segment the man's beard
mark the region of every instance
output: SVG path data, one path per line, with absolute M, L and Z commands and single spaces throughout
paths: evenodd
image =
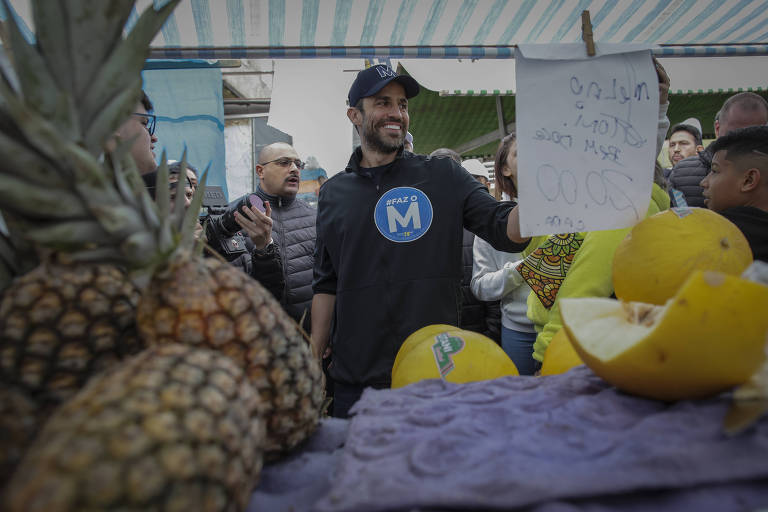
M 384 154 L 390 154 L 396 152 L 403 144 L 405 135 L 404 133 L 396 139 L 396 142 L 390 142 L 381 137 L 374 126 L 370 125 L 364 120 L 361 138 L 364 145 L 377 152 Z M 386 121 L 381 123 L 382 126 L 388 122 Z M 402 125 L 401 121 L 396 123 Z

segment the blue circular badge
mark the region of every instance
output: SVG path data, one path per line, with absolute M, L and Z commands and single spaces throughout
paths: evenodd
M 375 223 L 380 233 L 386 238 L 394 242 L 411 242 L 418 239 L 426 233 L 431 225 L 433 217 L 433 209 L 429 199 L 421 190 L 411 187 L 396 187 L 383 194 L 376 204 L 374 215 Z

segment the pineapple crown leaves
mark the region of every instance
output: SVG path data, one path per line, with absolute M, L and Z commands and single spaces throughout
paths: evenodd
M 183 201 L 178 201 L 174 212 L 170 212 L 167 187 L 160 187 L 158 206 L 150 198 L 129 151 L 134 140 L 119 140 L 114 151 L 105 155 L 103 164 L 84 148 L 66 141 L 53 124 L 28 109 L 0 79 L 0 95 L 6 100 L 4 110 L 0 107 L 0 126 L 9 119 L 12 127 L 21 129 L 0 131 L 0 150 L 8 157 L 0 161 L 0 201 L 3 210 L 12 213 L 18 220 L 19 232 L 39 245 L 59 251 L 71 252 L 74 261 L 108 261 L 134 268 L 152 269 L 163 264 L 178 249 L 189 251 L 195 242 L 193 233 L 204 190 L 203 179 L 191 207 L 185 214 Z M 158 183 L 168 183 L 167 164 L 162 164 Z M 23 118 L 25 123 L 12 123 L 14 119 Z M 30 148 L 32 140 L 37 142 Z
M 171 0 L 158 9 L 151 7 L 146 9 L 126 37 L 122 38 L 122 31 L 131 13 L 134 0 L 33 0 L 32 7 L 37 36 L 36 45 L 27 42 L 12 16 L 8 17 L 8 35 L 4 45 L 10 47 L 16 64 L 15 68 L 25 106 L 51 120 L 58 129 L 69 136 L 70 140 L 81 144 L 95 155 L 100 153 L 105 142 L 131 112 L 140 99 L 141 91 L 140 73 L 149 50 L 149 44 L 180 0 Z M 8 0 L 2 0 L 3 5 L 9 13 Z
M 11 237 L 0 231 L 0 292 L 6 288 L 14 278 L 22 273 L 23 264 L 18 257 L 18 251 Z
M 195 228 L 199 220 L 199 212 L 201 208 L 208 174 L 207 168 L 201 177 L 189 207 L 185 208 L 181 189 L 177 187 L 176 198 L 171 213 L 170 198 L 170 186 L 157 186 L 156 191 L 156 200 L 160 217 L 168 220 L 168 227 L 165 232 L 169 229 L 175 236 L 175 241 L 164 246 L 175 245 L 175 257 L 184 254 L 191 254 L 196 245 L 202 250 L 201 246 L 194 237 Z M 157 184 L 165 184 L 170 182 L 169 172 L 166 160 L 162 158 L 163 163 L 158 167 Z M 187 168 L 187 153 L 185 148 L 182 157 L 180 167 L 184 173 Z M 183 178 L 180 174 L 177 183 L 181 183 Z
M 116 141 L 116 148 L 99 162 L 97 158 L 105 141 L 132 111 L 141 93 L 140 71 L 150 42 L 178 1 L 172 0 L 159 10 L 147 9 L 124 40 L 120 35 L 132 3 L 124 0 L 56 0 L 49 2 L 36 1 L 33 6 L 38 34 L 37 44 L 28 43 L 11 16 L 3 33 L 4 47 L 12 52 L 12 69 L 6 58 L 0 60 L 0 150 L 4 156 L 0 161 L 0 205 L 15 221 L 15 233 L 44 247 L 72 253 L 70 259 L 84 261 L 111 261 L 128 267 L 153 269 L 167 260 L 174 251 L 193 237 L 181 234 L 178 229 L 185 225 L 180 216 L 170 214 L 166 206 L 161 213 L 149 196 L 129 152 L 133 140 Z M 8 0 L 0 0 L 8 11 Z M 81 59 L 80 50 L 86 51 L 86 58 Z M 84 50 L 89 45 L 99 47 Z

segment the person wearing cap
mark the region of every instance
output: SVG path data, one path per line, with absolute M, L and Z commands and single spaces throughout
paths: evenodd
M 511 202 L 497 202 L 472 176 L 449 158 L 433 158 L 404 151 L 404 141 L 409 125 L 408 100 L 420 93 L 417 81 L 380 64 L 359 72 L 349 91 L 347 116 L 359 133 L 361 144 L 354 151 L 345 170 L 331 177 L 319 191 L 312 308 L 312 347 L 319 359 L 330 345 L 332 362 L 328 372 L 334 382 L 333 416 L 344 417 L 366 387 L 385 388 L 390 386 L 392 365 L 402 342 L 417 329 L 432 324 L 460 324 L 462 267 L 462 230 L 463 226 L 501 250 L 520 253 L 529 241 L 520 236 L 517 207 Z
M 479 159 L 467 159 L 460 164 L 479 182 L 490 192 L 490 182 L 488 179 L 488 171 Z

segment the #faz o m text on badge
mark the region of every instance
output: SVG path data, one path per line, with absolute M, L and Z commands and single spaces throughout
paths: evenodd
M 399 243 L 410 242 L 417 240 L 429 230 L 433 219 L 433 208 L 430 200 L 421 190 L 411 187 L 397 187 L 388 191 L 381 196 L 376 205 L 374 212 L 374 221 L 381 235 L 391 241 Z

